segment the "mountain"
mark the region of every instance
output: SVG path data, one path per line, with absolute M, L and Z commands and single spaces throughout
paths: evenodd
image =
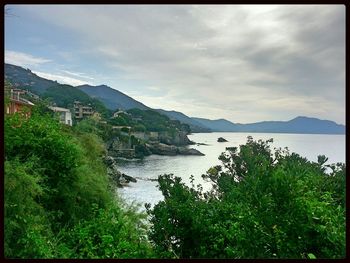
M 264 122 L 249 124 L 246 125 L 246 130 L 250 131 L 259 130 L 262 132 L 269 132 L 292 133 L 298 133 L 321 134 L 345 134 L 345 125 L 340 125 L 332 121 L 326 120 L 321 120 L 316 118 L 312 118 L 303 116 L 299 116 L 289 121 L 283 122 L 284 121 L 277 122 L 279 121 L 273 122 Z
M 14 86 L 29 90 L 45 98 L 50 97 L 60 106 L 67 107 L 71 105 L 75 99 L 92 104 L 101 111 L 106 111 L 105 106 L 110 110 L 114 110 L 118 108 L 126 110 L 133 108 L 144 110 L 152 109 L 119 91 L 104 85 L 97 86 L 83 85 L 76 87 L 60 84 L 56 81 L 49 80 L 38 76 L 29 69 L 25 69 L 21 67 L 5 63 L 5 79 L 11 82 Z M 332 121 L 300 116 L 288 121 L 266 121 L 247 124 L 233 123 L 224 119 L 212 120 L 201 118 L 189 117 L 180 112 L 156 109 L 156 111 L 167 116 L 171 119 L 178 120 L 183 123 L 188 124 L 193 132 L 223 131 L 232 132 L 255 132 L 278 133 L 299 133 L 322 134 L 345 134 L 345 126 L 336 123 Z
M 192 118 L 209 128 L 213 131 L 230 132 L 254 132 L 277 133 L 290 133 L 313 134 L 345 134 L 345 126 L 336 123 L 332 121 L 326 120 L 321 120 L 316 118 L 312 118 L 303 116 L 299 116 L 289 121 L 266 121 L 254 123 L 246 124 L 233 123 L 228 121 L 224 119 L 214 120 L 205 119 L 201 118 Z
M 38 76 L 29 69 L 25 69 L 18 66 L 5 63 L 5 80 L 10 82 L 14 86 L 23 89 L 27 89 L 45 99 L 48 98 L 53 102 L 55 102 L 57 106 L 72 109 L 74 101 L 78 100 L 85 104 L 90 104 L 99 112 L 104 116 L 108 115 L 110 113 L 108 111 L 101 101 L 90 97 L 89 95 L 73 86 L 65 84 L 61 84 L 56 81 L 49 80 Z
M 114 110 L 118 108 L 126 110 L 133 108 L 144 110 L 151 109 L 142 103 L 136 100 L 117 90 L 112 88 L 105 85 L 96 86 L 86 85 L 77 86 L 77 88 L 87 93 L 90 97 L 98 99 L 104 103 L 107 108 Z M 167 116 L 173 120 L 178 120 L 183 123 L 190 125 L 191 131 L 196 132 L 208 132 L 211 130 L 197 122 L 191 118 L 180 112 L 163 110 L 164 109 L 153 109 L 156 111 Z
M 237 131 L 237 125 L 227 120 L 223 119 L 213 120 L 201 118 L 192 117 L 192 119 L 196 121 L 205 127 L 206 127 L 212 130 L 213 131 Z
M 14 65 L 5 63 L 5 80 L 9 81 L 15 86 L 23 89 L 27 89 L 34 93 L 39 95 L 44 93 L 48 88 L 53 87 L 60 84 L 55 81 L 49 80 L 38 76 L 29 69 L 25 69 L 21 67 Z
M 49 80 L 38 76 L 29 69 L 25 69 L 19 66 L 5 63 L 5 79 L 15 86 L 23 89 L 27 89 L 36 94 L 40 95 L 44 98 L 50 96 L 54 98 L 61 107 L 68 103 L 65 101 L 70 101 L 69 97 L 85 102 L 93 98 L 97 99 L 104 103 L 107 108 L 113 110 L 117 108 L 127 109 L 136 108 L 145 110 L 150 108 L 128 96 L 120 92 L 105 85 L 96 86 L 84 85 L 75 87 L 61 84 L 56 81 Z
M 88 94 L 90 97 L 95 98 L 103 102 L 107 108 L 112 110 L 116 110 L 117 108 L 127 110 L 133 108 L 137 108 L 143 110 L 150 109 L 150 108 L 123 93 L 108 86 L 104 85 L 97 86 L 85 85 L 75 87 L 81 90 Z
M 158 112 L 167 116 L 171 119 L 174 120 L 178 120 L 183 123 L 188 124 L 190 127 L 192 132 L 210 132 L 211 130 L 204 125 L 197 121 L 193 118 L 189 117 L 186 115 L 180 112 L 174 111 L 169 111 L 161 109 L 154 109 Z

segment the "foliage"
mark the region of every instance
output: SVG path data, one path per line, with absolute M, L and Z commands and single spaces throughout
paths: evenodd
M 133 128 L 134 131 L 146 132 L 146 127 L 144 125 L 140 124 L 136 124 Z
M 109 186 L 106 167 L 101 158 L 106 152 L 101 138 L 91 132 L 85 132 L 83 128 L 90 129 L 89 125 L 83 126 L 76 129 L 61 124 L 49 115 L 37 108 L 33 110 L 31 118 L 27 119 L 18 114 L 5 116 L 5 211 L 4 245 L 6 258 L 94 258 L 121 257 L 125 258 L 142 257 L 151 257 L 152 250 L 147 240 L 143 238 L 145 230 L 143 215 L 127 208 L 122 208 L 122 202 L 117 200 Z M 91 241 L 95 249 L 89 246 Z M 80 239 L 84 238 L 85 242 Z
M 74 131 L 78 133 L 91 133 L 96 135 L 102 138 L 105 143 L 108 143 L 114 140 L 118 140 L 126 144 L 130 143 L 131 148 L 135 146 L 135 150 L 136 158 L 142 158 L 151 154 L 151 153 L 146 146 L 144 142 L 132 135 L 124 135 L 129 133 L 129 128 L 122 128 L 120 131 L 116 129 L 112 129 L 112 127 L 108 122 L 107 124 L 91 119 L 93 118 L 88 118 L 81 121 L 73 127 Z M 121 131 L 125 133 L 123 135 Z
M 34 158 L 22 164 L 17 158 L 10 161 L 5 161 L 5 175 L 4 218 L 4 244 L 5 256 L 10 257 L 23 257 L 36 258 L 51 257 L 54 248 L 51 240 L 53 236 L 48 219 L 45 215 L 45 210 L 36 200 L 43 195 L 44 189 L 39 185 L 42 178 L 35 170 L 34 167 L 37 160 Z
M 120 116 L 117 117 L 110 120 L 109 121 L 110 124 L 116 126 L 126 126 L 128 123 L 125 118 L 126 117 Z
M 228 148 L 219 158 L 223 164 L 210 168 L 203 177 L 213 183 L 213 190 L 204 193 L 201 187 L 189 187 L 182 183 L 180 178 L 169 175 L 160 176 L 158 180 L 164 199 L 152 208 L 146 206 L 153 225 L 149 234 L 159 256 L 166 258 L 332 258 L 343 258 L 345 254 L 345 165 L 341 164 L 326 166 L 324 157 L 320 157 L 317 163 L 311 162 L 294 153 L 290 154 L 288 150 L 277 149 L 275 153 L 271 152 L 269 144 L 272 140 L 256 142 L 249 136 L 247 143 L 240 146 L 240 151 L 235 147 Z M 325 173 L 327 169 L 331 169 L 330 174 Z
M 113 138 L 118 137 L 120 136 L 120 132 L 117 130 L 113 130 L 111 125 L 110 124 L 101 122 L 92 118 L 87 118 L 80 121 L 73 127 L 74 131 L 80 134 L 81 133 L 90 133 L 94 134 L 103 139 L 104 143 L 105 142 Z
M 91 220 L 78 223 L 74 228 L 61 235 L 66 239 L 65 245 L 73 249 L 68 250 L 66 249 L 61 251 L 68 252 L 68 257 L 81 258 L 147 258 L 154 257 L 150 245 L 147 241 L 146 236 L 146 225 L 140 223 L 140 217 L 136 212 L 131 209 L 126 212 L 117 207 L 106 209 L 98 209 L 94 205 L 94 215 Z M 136 229 L 135 225 L 140 225 Z
M 90 104 L 94 110 L 100 113 L 103 117 L 107 118 L 111 116 L 111 111 L 106 108 L 102 102 L 94 98 L 92 98 L 84 92 L 75 87 L 68 85 L 61 84 L 57 84 L 46 89 L 46 91 L 42 94 L 43 98 L 51 98 L 58 106 L 68 108 L 73 108 L 74 101 L 77 100 L 81 102 L 86 105 Z
M 142 110 L 135 108 L 133 109 L 128 110 L 128 113 L 132 115 L 133 118 L 138 118 L 140 119 L 139 124 L 143 125 L 147 131 L 154 131 L 158 132 L 163 131 L 174 132 L 180 130 L 188 131 L 190 130 L 188 125 L 180 123 L 179 121 L 171 120 L 165 115 L 159 113 L 153 110 Z M 132 122 L 131 121 L 128 125 L 132 124 Z M 136 123 L 138 122 L 134 122 L 134 126 Z
M 35 168 L 45 176 L 41 186 L 46 190 L 41 200 L 42 204 L 48 209 L 65 213 L 68 208 L 72 205 L 71 201 L 63 197 L 66 193 L 65 186 L 73 183 L 76 179 L 77 174 L 75 168 L 79 165 L 78 152 L 78 148 L 69 137 L 61 132 L 60 124 L 49 116 L 42 117 L 37 114 L 33 114 L 29 120 L 25 120 L 19 115 L 15 114 L 13 117 L 11 116 L 5 119 L 5 158 L 10 161 L 17 157 L 20 162 L 25 163 L 30 158 L 36 158 L 37 160 Z

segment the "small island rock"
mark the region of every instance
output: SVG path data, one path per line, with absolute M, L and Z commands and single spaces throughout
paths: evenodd
M 219 137 L 217 140 L 217 142 L 229 142 L 227 140 L 222 137 Z
M 153 153 L 151 154 L 165 155 L 169 156 L 180 155 L 196 155 L 203 156 L 204 154 L 195 149 L 188 148 L 183 146 L 179 147 L 172 145 L 168 145 L 161 143 L 148 143 L 150 144 L 146 144 L 147 148 Z

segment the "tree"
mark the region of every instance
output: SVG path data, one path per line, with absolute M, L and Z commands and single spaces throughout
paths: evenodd
M 203 177 L 213 183 L 213 189 L 209 192 L 203 192 L 200 186 L 186 186 L 180 178 L 169 175 L 160 176 L 158 180 L 164 199 L 152 208 L 146 206 L 153 225 L 150 232 L 150 238 L 155 244 L 156 251 L 161 257 L 188 258 L 339 258 L 345 257 L 345 185 L 341 183 L 345 178 L 345 164 L 325 166 L 322 156 L 317 163 L 311 162 L 295 153 L 290 154 L 288 150 L 278 149 L 273 155 L 269 145 L 273 140 L 255 142 L 248 136 L 247 144 L 239 146 L 239 150 L 235 147 L 228 148 L 219 158 L 223 164 L 210 168 Z M 325 172 L 327 167 L 331 169 L 330 175 Z
M 5 182 L 4 187 L 5 205 L 4 250 L 6 258 L 100 258 L 119 257 L 123 258 L 152 257 L 152 249 L 145 235 L 147 227 L 144 223 L 144 215 L 139 213 L 133 208 L 126 206 L 116 198 L 114 191 L 109 185 L 109 179 L 107 175 L 107 168 L 101 157 L 105 154 L 105 148 L 101 138 L 90 131 L 94 128 L 93 120 L 87 120 L 73 129 L 60 123 L 49 115 L 40 110 L 34 109 L 31 118 L 27 119 L 18 114 L 5 116 L 5 141 Z

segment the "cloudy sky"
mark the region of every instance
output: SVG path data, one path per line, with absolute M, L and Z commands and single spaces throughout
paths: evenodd
M 328 119 L 345 124 L 345 5 L 285 5 L 281 6 L 267 5 L 202 5 L 198 6 L 182 5 L 55 5 L 6 5 L 10 12 L 5 17 L 5 62 L 29 68 L 40 76 L 73 85 L 89 84 L 96 85 L 105 84 L 130 96 L 153 108 L 181 111 L 186 115 L 213 119 L 225 118 L 234 122 L 247 123 L 265 120 L 288 120 L 298 116 L 307 116 Z

